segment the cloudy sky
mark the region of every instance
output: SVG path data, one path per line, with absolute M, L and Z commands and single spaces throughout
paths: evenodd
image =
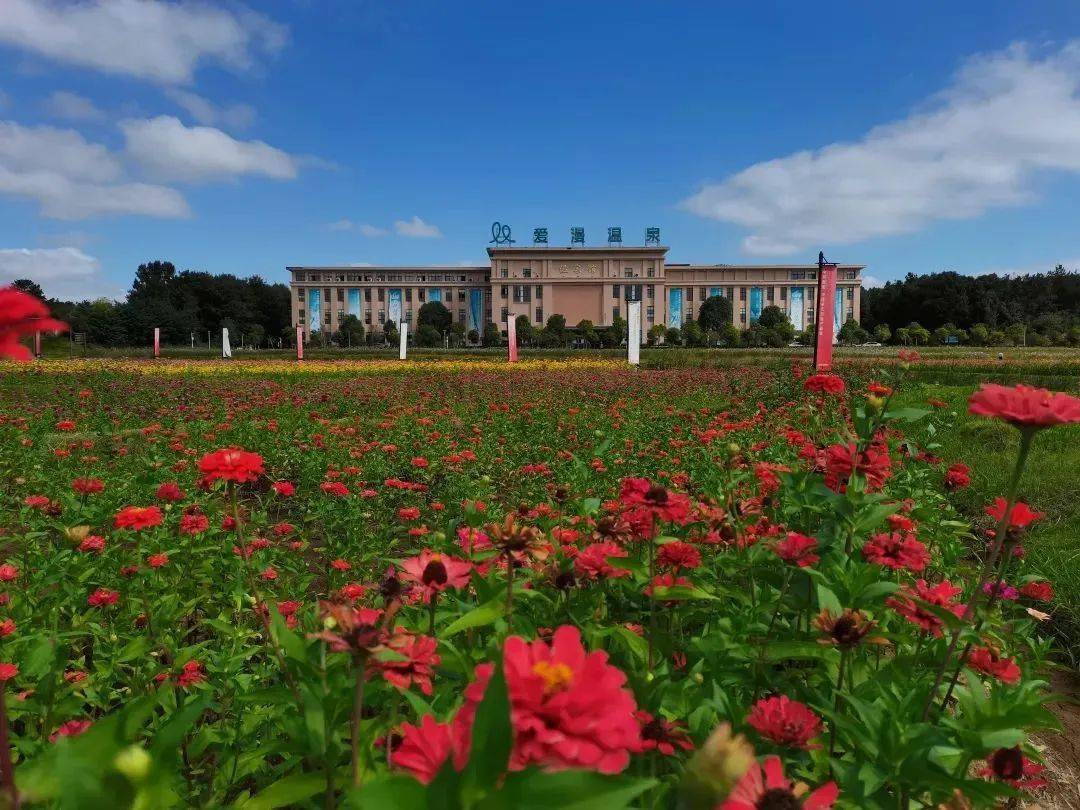
M 820 248 L 837 261 L 866 263 L 871 283 L 934 270 L 1027 272 L 1080 264 L 1080 8 L 1077 2 L 830 3 L 772 2 L 729 4 L 618 2 L 478 3 L 281 0 L 243 3 L 181 0 L 0 0 L 0 282 L 29 275 L 59 297 L 123 296 L 139 262 L 160 257 L 184 267 L 283 280 L 286 264 L 479 263 L 495 220 L 511 224 L 516 239 L 528 241 L 533 226 L 547 226 L 553 243 L 566 243 L 570 226 L 584 226 L 589 243 L 604 242 L 608 225 L 621 225 L 627 243 L 640 243 L 646 226 L 660 226 L 672 261 L 723 262 L 812 261 Z

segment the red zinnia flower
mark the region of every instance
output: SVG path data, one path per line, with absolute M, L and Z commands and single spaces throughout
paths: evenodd
M 680 541 L 674 541 L 660 546 L 656 557 L 656 564 L 662 568 L 687 569 L 695 569 L 701 565 L 701 555 L 699 551 L 694 545 Z
M 646 478 L 627 478 L 622 481 L 619 500 L 626 506 L 644 507 L 659 519 L 670 522 L 685 523 L 690 509 L 690 499 L 684 494 L 674 493 Z
M 296 488 L 291 482 L 285 481 L 277 481 L 272 484 L 275 493 L 283 497 L 290 497 L 295 494 Z
M 867 479 L 867 490 L 871 492 L 881 489 L 891 474 L 891 460 L 886 448 L 872 444 L 856 460 L 856 444 L 834 444 L 824 450 L 825 484 L 835 491 L 844 492 L 853 470 Z
M 0 581 L 5 582 L 11 582 L 18 578 L 19 572 L 15 566 L 6 563 L 0 566 Z
M 985 382 L 969 399 L 969 413 L 1003 419 L 1018 427 L 1037 428 L 1080 422 L 1080 398 L 1064 393 L 1051 392 L 1047 389 L 1033 388 L 1021 384 L 1014 387 L 1008 387 Z
M 328 495 L 335 497 L 341 497 L 348 496 L 350 492 L 346 485 L 338 481 L 325 481 L 320 486 L 321 490 Z
M 6 682 L 16 677 L 19 673 L 19 669 L 18 665 L 6 662 L 0 662 L 0 683 Z
M 119 598 L 119 592 L 104 588 L 98 588 L 89 595 L 87 600 L 87 604 L 93 607 L 99 607 L 110 606 L 116 603 Z
M 149 556 L 147 560 L 149 566 L 156 569 L 164 566 L 169 562 L 169 558 L 167 554 L 163 553 L 157 553 Z
M 161 510 L 156 506 L 143 507 L 127 506 L 120 510 L 114 517 L 114 527 L 119 528 L 126 528 L 134 530 L 140 530 L 157 526 L 163 522 L 163 516 Z
M 1024 528 L 1036 520 L 1044 517 L 1045 513 L 1032 511 L 1029 506 L 1023 502 L 1017 501 L 1013 505 L 1009 515 L 1008 528 Z M 993 505 L 985 508 L 985 513 L 997 521 L 1001 521 L 1005 513 L 1007 502 L 1003 497 L 996 497 Z
M 400 507 L 397 513 L 399 519 L 403 521 L 413 521 L 419 519 L 421 513 L 419 508 L 415 507 Z
M 628 557 L 627 551 L 614 542 L 609 541 L 586 545 L 574 559 L 575 573 L 580 577 L 587 579 L 600 579 L 626 577 L 630 575 L 630 570 L 615 567 L 608 561 L 608 557 Z
M 841 394 L 845 389 L 844 381 L 839 377 L 833 374 L 815 374 L 808 377 L 804 383 L 804 390 L 812 392 L 835 394 Z
M 1026 597 L 1038 601 L 1048 602 L 1052 600 L 1054 595 L 1053 588 L 1050 582 L 1045 581 L 1035 581 L 1027 583 L 1020 588 L 1020 593 Z
M 1000 748 L 987 757 L 986 766 L 979 771 L 978 776 L 1003 781 L 1015 788 L 1021 790 L 1035 791 L 1047 787 L 1049 782 L 1041 776 L 1045 767 L 1030 760 L 1021 752 L 1020 747 Z
M 393 753 L 393 767 L 409 771 L 417 780 L 426 785 L 431 782 L 440 770 L 452 751 L 453 743 L 451 725 L 437 722 L 432 715 L 425 715 L 417 726 L 406 723 L 401 726 L 402 740 Z
M 105 488 L 104 482 L 99 479 L 93 478 L 77 478 L 72 481 L 72 490 L 78 494 L 83 495 L 87 495 L 101 493 Z
M 207 517 L 201 513 L 190 513 L 182 516 L 180 521 L 179 530 L 181 534 L 190 535 L 196 535 L 206 531 L 209 527 L 209 521 Z
M 755 762 L 741 778 L 726 800 L 719 806 L 718 810 L 769 810 L 774 809 L 830 810 L 840 793 L 835 782 L 829 782 L 800 799 L 808 788 L 803 784 L 795 784 L 784 776 L 782 761 L 777 756 L 767 756 L 762 766 Z
M 238 448 L 232 447 L 208 453 L 199 461 L 199 468 L 203 475 L 203 482 L 208 484 L 216 480 L 232 481 L 237 483 L 254 482 L 264 471 L 264 461 L 261 455 Z
M 104 549 L 105 545 L 105 541 L 103 537 L 96 535 L 90 535 L 83 539 L 78 548 L 80 552 L 87 553 L 101 553 Z
M 402 572 L 401 580 L 417 583 L 423 587 L 423 600 L 426 604 L 437 594 L 449 588 L 461 589 L 469 584 L 472 564 L 448 555 L 438 554 L 425 549 L 417 556 L 407 559 L 401 564 Z
M 915 584 L 915 588 L 906 587 L 900 590 L 897 596 L 888 599 L 887 604 L 910 621 L 936 637 L 941 637 L 943 622 L 937 615 L 921 606 L 919 601 L 943 608 L 960 617 L 965 612 L 965 606 L 952 601 L 955 596 L 962 592 L 962 588 L 952 586 L 948 579 L 933 586 L 928 585 L 924 579 L 918 579 Z
M 631 753 L 639 750 L 641 743 L 640 727 L 635 717 L 637 707 L 632 693 L 625 687 L 626 675 L 608 662 L 604 651 L 585 652 L 577 628 L 565 624 L 555 631 L 550 645 L 541 639 L 529 643 L 517 636 L 507 639 L 504 648 L 504 666 L 511 705 L 511 716 L 515 734 L 514 748 L 511 757 L 511 770 L 519 770 L 533 764 L 552 770 L 583 768 L 614 775 L 626 768 Z
M 966 660 L 971 667 L 981 673 L 996 678 L 1004 683 L 1011 685 L 1018 683 L 1022 674 L 1020 669 L 1013 659 L 1000 656 L 997 650 L 988 647 L 976 647 L 971 650 Z
M 433 691 L 431 681 L 434 666 L 440 662 L 440 657 L 437 653 L 437 642 L 435 638 L 423 635 L 415 635 L 403 632 L 395 635 L 387 641 L 386 647 L 396 654 L 393 660 L 384 660 L 374 659 L 373 663 L 381 672 L 386 681 L 403 690 L 415 683 L 425 695 L 431 695 Z
M 930 555 L 925 545 L 910 534 L 902 534 L 898 532 L 873 534 L 863 545 L 862 552 L 868 562 L 894 569 L 905 569 L 916 573 L 923 571 L 930 560 Z
M 160 485 L 156 491 L 156 496 L 158 500 L 168 502 L 176 502 L 184 499 L 185 494 L 175 482 L 168 482 Z
M 61 737 L 71 737 L 78 736 L 89 730 L 92 725 L 92 720 L 71 720 L 64 723 L 48 737 L 50 742 L 55 742 Z
M 674 755 L 676 748 L 691 751 L 693 744 L 682 724 L 676 721 L 670 721 L 661 716 L 654 716 L 645 710 L 638 710 L 634 715 L 641 725 L 641 751 L 656 750 L 667 756 Z
M 765 738 L 775 743 L 802 749 L 809 748 L 809 740 L 817 736 L 821 731 L 821 719 L 805 705 L 782 695 L 759 700 L 752 708 L 747 718 L 747 723 L 757 730 Z
M 819 556 L 813 552 L 817 549 L 817 539 L 794 532 L 788 532 L 786 538 L 778 543 L 775 548 L 777 555 L 786 562 L 794 564 L 800 567 L 808 567 L 819 561 Z
M 955 463 L 948 468 L 944 480 L 944 485 L 949 489 L 953 489 L 964 488 L 970 485 L 971 481 L 970 474 L 970 469 L 966 464 L 960 463 Z
M 0 356 L 23 362 L 29 361 L 32 355 L 29 349 L 18 342 L 21 338 L 37 332 L 58 332 L 67 330 L 67 324 L 49 317 L 49 311 L 46 305 L 36 297 L 10 287 L 0 288 Z

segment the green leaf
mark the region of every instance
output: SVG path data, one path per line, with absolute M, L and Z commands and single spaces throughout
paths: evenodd
M 834 616 L 840 616 L 843 611 L 843 607 L 835 593 L 823 584 L 817 584 L 817 599 L 820 610 L 827 610 Z
M 245 810 L 268 810 L 297 804 L 322 792 L 325 788 L 325 776 L 321 773 L 309 773 L 297 772 L 278 780 L 252 797 L 238 802 L 234 806 L 241 807 Z
M 513 739 L 508 691 L 501 666 L 498 666 L 489 681 L 483 699 L 478 707 L 472 733 L 472 747 L 469 760 L 462 776 L 462 794 L 467 798 L 479 795 L 491 789 L 507 771 Z
M 628 807 L 630 802 L 657 784 L 657 780 L 623 776 L 607 776 L 591 771 L 565 771 L 550 773 L 534 770 L 528 770 L 508 776 L 502 789 L 479 805 L 482 810 L 550 810 L 555 807 L 564 810 L 617 810 Z
M 931 412 L 927 409 L 924 409 L 911 407 L 907 407 L 889 411 L 884 415 L 888 419 L 893 419 L 906 422 L 914 422 L 921 419 Z
M 766 659 L 771 662 L 787 660 L 821 660 L 830 658 L 838 655 L 837 651 L 830 646 L 808 641 L 788 641 L 784 642 L 770 642 L 766 647 Z
M 352 810 L 417 810 L 428 807 L 428 789 L 414 778 L 403 774 L 389 774 L 366 784 L 362 788 L 349 791 L 346 795 L 346 806 Z
M 505 614 L 505 597 L 500 595 L 477 607 L 461 616 L 444 629 L 442 635 L 446 637 L 454 635 L 464 630 L 489 625 L 493 623 Z

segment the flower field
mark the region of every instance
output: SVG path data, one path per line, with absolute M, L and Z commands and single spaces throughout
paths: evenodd
M 811 375 L 805 365 L 632 371 L 616 360 L 349 362 L 62 361 L 6 366 L 0 384 L 0 467 L 5 485 L 0 523 L 0 800 L 10 807 L 703 808 L 778 810 L 826 808 L 991 807 L 1040 791 L 1048 782 L 1029 734 L 1056 728 L 1044 675 L 1051 647 L 1039 627 L 1054 603 L 1054 584 L 1023 555 L 1024 538 L 1041 505 L 1017 499 L 1035 434 L 1080 419 L 1080 400 L 1018 388 L 988 387 L 971 397 L 971 413 L 1016 431 L 1020 441 L 1003 489 L 970 519 L 953 508 L 973 470 L 939 460 L 938 409 L 894 404 L 919 364 L 908 354 L 855 365 L 841 376 Z

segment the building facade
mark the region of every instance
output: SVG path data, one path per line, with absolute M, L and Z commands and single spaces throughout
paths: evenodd
M 626 318 L 627 301 L 641 301 L 643 333 L 657 324 L 679 328 L 687 319 L 696 318 L 702 303 L 710 296 L 726 296 L 731 300 L 734 326 L 743 329 L 753 324 L 766 306 L 776 305 L 786 312 L 798 331 L 812 326 L 823 302 L 816 301 L 818 266 L 814 264 L 727 265 L 667 264 L 667 246 L 549 247 L 545 245 L 525 247 L 503 246 L 488 248 L 490 263 L 484 266 L 350 267 L 289 267 L 293 325 L 304 327 L 306 337 L 314 332 L 335 333 L 346 316 L 355 315 L 368 331 L 385 328 L 386 322 L 407 322 L 413 330 L 420 307 L 427 302 L 440 302 L 449 310 L 452 320 L 480 333 L 489 321 L 504 328 L 507 318 L 525 315 L 535 326 L 542 326 L 550 315 L 561 314 L 569 327 L 587 319 L 597 326 L 608 326 L 617 318 Z M 842 264 L 838 265 L 836 298 L 833 302 L 835 329 L 850 318 L 860 319 L 861 265 Z

